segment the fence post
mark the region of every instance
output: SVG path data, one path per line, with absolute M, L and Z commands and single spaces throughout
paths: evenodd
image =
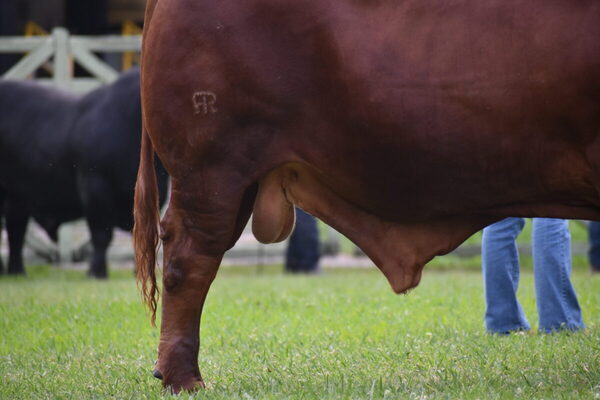
M 70 89 L 71 77 L 71 61 L 69 55 L 69 34 L 67 30 L 59 27 L 54 29 L 52 33 L 54 44 L 54 84 L 61 89 Z

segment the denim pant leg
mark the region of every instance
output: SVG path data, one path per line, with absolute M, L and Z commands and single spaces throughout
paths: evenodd
M 507 218 L 485 228 L 483 232 L 482 249 L 482 261 L 486 303 L 485 322 L 487 331 L 495 333 L 506 333 L 516 330 L 529 330 L 530 326 L 525 316 L 522 308 L 516 297 L 520 274 L 518 249 L 515 240 L 518 235 L 522 230 L 525 222 L 523 218 Z
M 590 247 L 589 254 L 589 260 L 591 267 L 593 271 L 600 272 L 600 222 L 591 221 L 588 226 L 588 230 Z
M 575 292 L 570 279 L 571 269 L 571 243 L 567 220 L 544 218 L 533 218 L 533 236 L 532 240 L 534 264 L 534 273 L 537 309 L 538 309 L 540 331 L 548 333 L 561 329 L 579 330 L 584 328 L 581 311 Z
M 320 256 L 320 247 L 318 227 L 316 219 L 312 216 L 300 209 L 296 208 L 296 221 L 294 230 L 291 235 L 286 253 L 285 270 L 289 272 L 313 273 L 318 271 Z

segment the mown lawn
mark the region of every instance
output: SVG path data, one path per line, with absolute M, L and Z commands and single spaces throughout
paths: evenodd
M 585 332 L 548 335 L 531 334 L 496 337 L 484 333 L 482 322 L 483 309 L 481 275 L 476 272 L 426 270 L 422 284 L 408 295 L 394 296 L 383 276 L 375 270 L 327 270 L 317 277 L 282 276 L 278 267 L 268 267 L 259 276 L 253 268 L 222 268 L 207 300 L 202 327 L 200 366 L 209 388 L 194 396 L 209 399 L 409 399 L 600 398 L 600 276 L 590 277 L 585 268 L 576 269 L 574 278 L 588 328 Z M 82 272 L 39 267 L 29 268 L 30 278 L 0 278 L 0 399 L 55 399 L 156 398 L 167 397 L 151 374 L 159 331 L 150 327 L 130 271 L 114 271 L 109 282 L 88 281 Z M 531 323 L 536 323 L 532 276 L 525 272 L 519 293 Z

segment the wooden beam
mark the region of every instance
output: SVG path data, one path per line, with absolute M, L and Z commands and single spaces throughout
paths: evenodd
M 52 38 L 45 38 L 40 45 L 23 58 L 3 75 L 2 78 L 7 79 L 25 79 L 34 72 L 37 68 L 51 57 L 54 51 L 52 44 L 53 40 Z

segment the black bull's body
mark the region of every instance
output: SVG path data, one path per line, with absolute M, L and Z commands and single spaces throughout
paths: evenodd
M 90 229 L 93 251 L 90 274 L 97 277 L 106 277 L 106 250 L 111 240 L 113 227 L 130 230 L 133 223 L 132 211 L 134 186 L 140 148 L 141 114 L 138 69 L 126 73 L 113 84 L 96 90 L 82 97 L 74 96 L 62 91 L 31 82 L 0 81 L 0 196 L 4 197 L 4 207 L 0 204 L 0 220 L 5 216 L 10 248 L 8 273 L 24 273 L 22 249 L 28 218 L 32 217 L 42 226 L 53 240 L 57 240 L 57 230 L 62 223 L 85 217 Z M 165 198 L 167 177 L 161 166 L 160 181 L 161 192 Z
M 155 308 L 154 255 L 158 220 L 151 164 L 155 150 L 173 179 L 171 204 L 160 226 L 165 250 L 161 337 L 156 374 L 176 390 L 203 385 L 197 365 L 199 321 L 204 299 L 225 250 L 234 244 L 252 211 L 255 237 L 266 243 L 284 239 L 293 225 L 293 204 L 317 216 L 351 238 L 381 269 L 397 293 L 418 285 L 423 266 L 436 255 L 446 253 L 487 224 L 512 215 L 600 219 L 600 4 L 596 1 L 489 0 L 467 1 L 251 0 L 243 2 L 230 1 L 160 0 L 148 2 L 145 30 L 142 79 L 144 123 L 141 163 L 136 191 L 136 225 L 134 233 L 140 279 L 148 302 Z

